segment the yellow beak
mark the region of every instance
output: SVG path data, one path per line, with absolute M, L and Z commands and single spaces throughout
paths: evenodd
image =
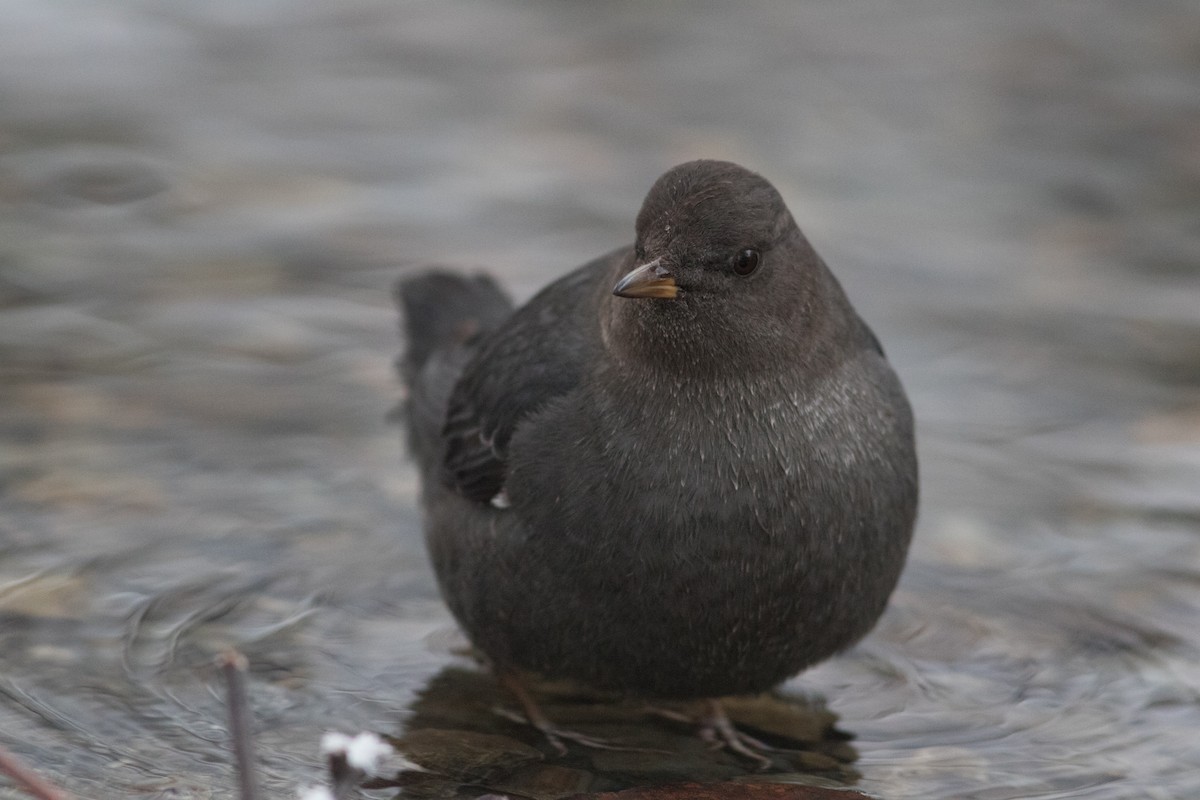
M 625 298 L 642 298 L 675 299 L 680 291 L 674 277 L 666 267 L 661 265 L 661 257 L 638 267 L 623 277 L 614 287 L 613 294 Z

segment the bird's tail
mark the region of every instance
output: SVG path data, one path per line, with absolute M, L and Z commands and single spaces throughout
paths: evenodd
M 482 274 L 470 276 L 442 270 L 435 270 L 402 279 L 395 286 L 394 295 L 402 317 L 407 348 L 397 363 L 398 370 L 407 385 L 411 386 L 434 352 L 467 344 L 471 339 L 496 327 L 513 312 L 512 302 L 491 278 Z
M 441 436 L 450 395 L 462 370 L 475 350 L 480 337 L 498 326 L 512 313 L 513 304 L 492 279 L 483 275 L 470 276 L 438 270 L 402 279 L 395 286 L 394 295 L 401 314 L 406 348 L 395 364 L 406 389 L 405 398 L 393 411 L 390 418 L 405 425 L 410 449 L 421 469 L 433 475 L 440 467 L 442 447 Z

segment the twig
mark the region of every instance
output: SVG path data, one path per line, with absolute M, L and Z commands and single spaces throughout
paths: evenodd
M 380 774 L 380 762 L 395 755 L 394 748 L 374 733 L 364 732 L 352 737 L 336 732 L 328 732 L 321 739 L 321 753 L 326 756 L 329 775 L 329 789 L 326 795 L 333 800 L 346 800 L 366 776 Z M 422 767 L 401 756 L 399 760 L 405 769 L 416 771 L 426 771 Z
M 247 661 L 243 655 L 231 648 L 220 655 L 217 661 L 225 676 L 228 694 L 227 698 L 230 728 L 237 770 L 241 800 L 258 800 L 258 794 L 255 752 L 251 729 L 251 717 L 246 695 L 244 674 L 247 668 Z
M 29 768 L 13 754 L 0 746 L 0 772 L 11 778 L 17 786 L 39 800 L 70 800 L 70 796 L 64 791 L 53 785 Z
M 348 762 L 347 754 L 344 750 L 328 754 L 327 761 L 331 794 L 335 800 L 346 800 L 362 778 L 364 774 L 362 771 L 350 766 Z

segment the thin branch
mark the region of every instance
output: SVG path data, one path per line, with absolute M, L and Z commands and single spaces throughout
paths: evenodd
M 39 800 L 70 800 L 70 796 L 64 791 L 58 788 L 36 773 L 22 762 L 13 754 L 0 746 L 0 772 L 12 779 L 17 786 Z
M 231 648 L 220 655 L 216 661 L 224 673 L 227 685 L 227 696 L 230 730 L 237 769 L 241 800 L 258 800 L 258 793 L 255 750 L 251 730 L 251 715 L 246 696 L 244 675 L 248 665 L 244 656 Z

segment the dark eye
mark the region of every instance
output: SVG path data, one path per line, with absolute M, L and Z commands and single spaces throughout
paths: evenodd
M 635 244 L 634 253 L 636 260 L 640 262 L 645 261 L 645 251 L 641 244 Z
M 733 269 L 738 275 L 747 276 L 751 274 L 758 268 L 760 261 L 760 254 L 757 250 L 751 249 L 745 249 L 738 253 L 733 260 Z

